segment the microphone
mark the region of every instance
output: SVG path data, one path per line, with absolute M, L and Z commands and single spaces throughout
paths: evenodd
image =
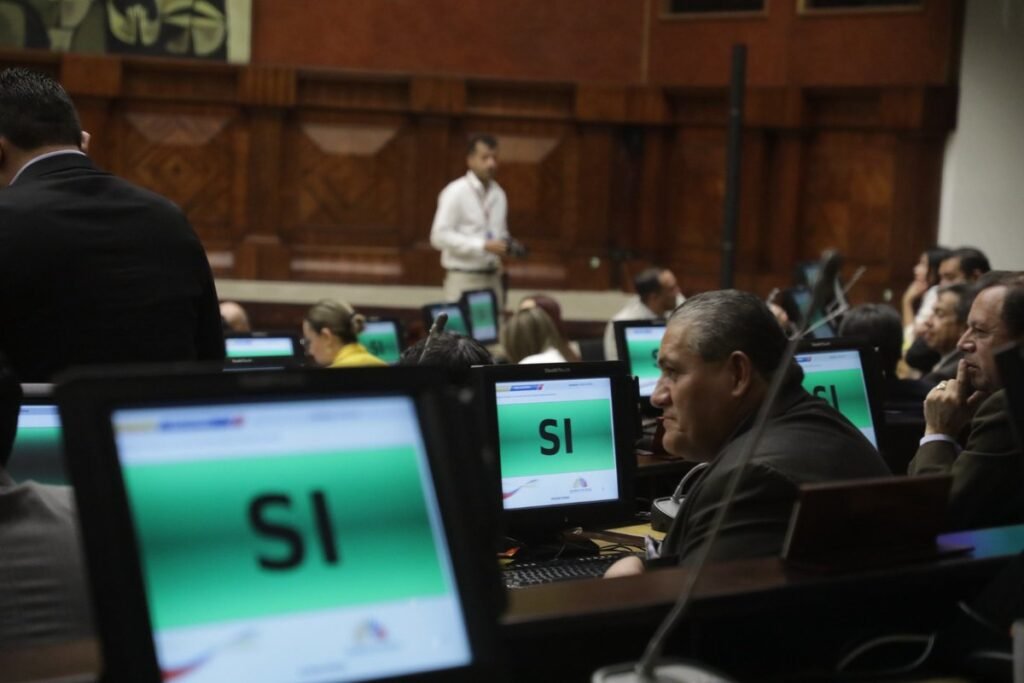
M 430 329 L 417 363 L 421 363 L 428 349 L 431 345 L 440 335 L 443 332 L 448 320 L 448 313 L 442 312 L 436 316 Z
M 823 253 L 818 270 L 818 276 L 813 286 L 811 299 L 806 310 L 802 311 L 799 333 L 794 337 L 798 340 L 803 339 L 807 335 L 845 313 L 849 306 L 843 296 L 837 297 L 838 285 L 838 276 L 842 261 L 840 254 L 835 250 L 828 250 Z M 826 304 L 834 299 L 840 302 L 836 308 L 821 319 L 813 323 L 810 322 L 815 312 L 825 309 Z
M 664 497 L 655 499 L 651 507 L 651 525 L 653 530 L 667 532 L 676 516 L 685 494 L 701 472 L 710 467 L 710 463 L 702 462 L 691 468 L 683 477 L 670 497 Z
M 637 665 L 615 665 L 598 670 L 592 677 L 592 683 L 729 683 L 729 679 L 721 673 L 700 665 L 675 662 L 658 663 L 668 638 L 685 615 L 710 553 L 741 483 L 747 464 L 752 458 L 761 439 L 768 417 L 786 378 L 802 336 L 806 334 L 810 313 L 823 305 L 831 293 L 831 289 L 839 270 L 841 258 L 836 250 L 828 250 L 822 256 L 811 302 L 804 314 L 799 331 L 788 343 L 759 408 L 746 445 L 728 481 L 723 496 L 703 545 L 698 548 L 678 599 L 653 636 Z

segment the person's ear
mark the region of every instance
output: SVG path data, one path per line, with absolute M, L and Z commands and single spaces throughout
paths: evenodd
M 746 395 L 749 391 L 752 385 L 755 371 L 751 360 L 749 356 L 741 351 L 734 351 L 730 355 L 727 361 L 731 385 L 731 394 L 733 397 L 740 398 Z

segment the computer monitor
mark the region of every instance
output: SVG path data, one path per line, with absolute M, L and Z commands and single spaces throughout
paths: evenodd
M 438 315 L 443 312 L 448 314 L 448 320 L 445 329 L 446 331 L 466 336 L 470 336 L 470 329 L 467 323 L 461 307 L 458 303 L 446 303 L 442 302 L 425 305 L 421 308 L 425 327 L 429 329 Z
M 641 321 L 615 321 L 613 325 L 618 357 L 627 363 L 628 372 L 637 378 L 639 399 L 642 407 L 650 407 L 650 398 L 660 376 L 660 369 L 658 363 L 658 350 L 667 325 L 664 320 Z
M 52 396 L 52 384 L 22 384 L 23 400 L 19 412 L 17 429 L 13 446 L 6 468 L 11 477 L 17 482 L 32 480 L 44 484 L 65 485 L 67 481 L 63 459 L 63 445 L 61 423 L 57 407 Z
M 605 525 L 625 521 L 633 512 L 632 480 L 636 462 L 633 450 L 635 403 L 631 380 L 623 362 L 491 366 L 477 369 L 488 437 L 499 464 L 503 518 L 507 530 L 518 539 L 541 544 L 568 527 L 584 525 Z
M 358 341 L 373 355 L 389 364 L 394 365 L 398 363 L 403 348 L 401 326 L 398 320 L 393 318 L 374 317 L 367 320 L 364 330 L 358 336 Z
M 846 338 L 834 338 L 821 340 L 804 340 L 800 345 L 796 358 L 804 373 L 803 386 L 810 393 L 823 399 L 835 408 L 866 436 L 873 445 L 878 449 L 878 431 L 882 424 L 881 402 L 878 398 L 878 390 L 881 380 L 881 374 L 874 349 L 865 341 Z
M 782 291 L 780 303 L 790 320 L 794 323 L 799 323 L 811 302 L 811 289 L 797 287 Z M 828 339 L 836 336 L 836 328 L 833 321 L 824 321 L 826 316 L 821 309 L 810 313 L 809 331 L 806 336 L 813 339 Z
M 377 680 L 483 680 L 497 620 L 493 565 L 464 503 L 476 487 L 469 454 L 459 450 L 447 422 L 451 402 L 440 389 L 444 377 L 433 368 L 357 368 L 343 374 L 289 369 L 273 373 L 159 372 L 155 374 L 82 375 L 59 386 L 56 396 L 65 420 L 71 478 L 75 486 L 107 679 L 153 682 L 180 677 L 196 683 L 217 681 L 282 682 Z
M 459 303 L 468 322 L 471 335 L 482 344 L 493 344 L 497 342 L 499 337 L 499 329 L 500 311 L 495 293 L 490 289 L 464 291 Z
M 225 337 L 226 359 L 226 366 L 231 369 L 250 367 L 285 367 L 301 364 L 304 355 L 299 336 L 288 332 L 268 332 L 233 333 Z

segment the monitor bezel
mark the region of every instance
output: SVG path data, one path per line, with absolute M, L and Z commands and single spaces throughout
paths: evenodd
M 471 336 L 477 341 L 485 345 L 489 345 L 497 343 L 500 337 L 501 313 L 496 294 L 493 289 L 488 289 L 483 289 L 467 290 L 462 292 L 458 303 Z M 493 337 L 479 337 L 472 320 L 469 303 L 469 297 L 475 294 L 486 294 L 490 297 L 495 323 L 495 332 Z
M 626 331 L 630 328 L 641 327 L 667 327 L 667 320 L 661 319 L 641 319 L 637 320 L 627 320 L 613 321 L 613 331 L 618 357 L 626 364 L 627 370 L 631 376 L 636 377 L 629 359 Z M 654 406 L 650 400 L 651 396 L 645 397 L 639 394 L 639 385 L 637 380 L 637 396 L 640 409 L 645 416 L 656 416 L 661 414 L 662 410 Z
M 622 361 L 487 366 L 475 368 L 486 437 L 495 465 L 491 474 L 498 477 L 493 488 L 498 494 L 495 504 L 507 533 L 526 537 L 573 527 L 623 523 L 635 512 L 633 480 L 636 468 L 635 444 L 635 405 L 632 379 Z M 500 497 L 501 478 L 500 447 L 498 439 L 495 383 L 594 378 L 607 377 L 611 382 L 612 417 L 615 434 L 616 462 L 619 495 L 616 500 L 561 506 L 506 510 Z
M 64 425 L 65 461 L 76 493 L 83 543 L 106 674 L 111 680 L 161 681 L 135 532 L 117 454 L 111 416 L 115 409 L 164 405 L 376 395 L 406 395 L 413 398 L 421 423 L 473 660 L 468 666 L 395 678 L 404 681 L 476 680 L 494 666 L 497 615 L 501 607 L 500 586 L 486 535 L 473 526 L 472 495 L 479 477 L 480 458 L 465 447 L 466 442 L 453 433 L 450 414 L 451 400 L 444 390 L 444 377 L 437 368 L 351 368 L 342 373 L 293 368 L 274 373 L 222 373 L 216 365 L 180 365 L 131 370 L 119 369 L 79 371 L 68 375 L 55 392 Z
M 874 427 L 876 440 L 875 449 L 880 450 L 882 435 L 885 426 L 882 393 L 883 377 L 877 351 L 866 339 L 858 337 L 832 337 L 821 339 L 803 339 L 798 346 L 797 355 L 810 351 L 857 351 L 860 357 L 869 407 Z

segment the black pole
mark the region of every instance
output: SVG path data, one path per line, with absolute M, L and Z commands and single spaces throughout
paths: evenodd
M 744 111 L 744 105 L 746 54 L 746 44 L 733 45 L 732 54 L 726 171 L 726 182 L 724 204 L 724 221 L 721 246 L 722 256 L 720 287 L 725 290 L 734 286 L 736 244 L 739 215 L 741 154 L 742 150 L 742 130 Z

